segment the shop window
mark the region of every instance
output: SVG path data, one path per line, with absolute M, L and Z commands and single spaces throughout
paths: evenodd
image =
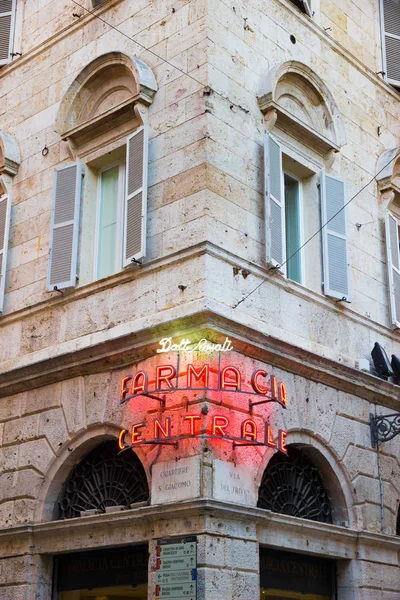
M 108 507 L 116 507 L 130 508 L 132 504 L 140 502 L 147 502 L 149 498 L 149 491 L 145 471 L 139 459 L 132 450 L 119 454 L 117 441 L 112 440 L 101 445 L 90 452 L 75 468 L 65 482 L 57 503 L 57 510 L 56 519 L 67 519 L 79 517 L 88 510 L 93 510 L 99 513 L 104 513 Z
M 312 16 L 311 4 L 311 0 L 290 0 L 292 3 L 304 13 L 310 16 Z
M 11 61 L 12 57 L 15 25 L 16 9 L 16 0 L 0 0 L 0 66 L 4 65 Z
M 147 544 L 142 546 L 132 546 L 87 552 L 82 552 L 63 555 L 55 558 L 54 600 L 147 600 L 148 594 L 148 565 L 149 557 Z
M 147 109 L 153 98 L 156 88 L 154 77 L 148 67 L 137 59 L 115 52 L 100 57 L 87 66 L 73 83 L 61 103 L 56 125 L 62 139 L 67 141 L 76 160 L 55 169 L 47 291 L 60 290 L 107 277 L 132 264 L 138 264 L 146 254 L 147 181 L 148 163 L 148 136 Z
M 296 600 L 336 600 L 336 565 L 334 560 L 288 552 L 283 552 L 268 548 L 260 547 L 260 600 L 282 600 L 287 599 Z
M 305 453 L 294 447 L 289 447 L 287 455 L 280 453 L 275 454 L 271 459 L 264 473 L 259 490 L 258 507 L 278 513 L 325 523 L 332 523 L 332 510 L 328 492 L 325 488 L 321 475 L 318 470 L 308 458 Z
M 385 77 L 388 82 L 395 86 L 400 86 L 400 0 L 380 0 L 381 31 L 382 35 L 382 47 L 383 69 Z

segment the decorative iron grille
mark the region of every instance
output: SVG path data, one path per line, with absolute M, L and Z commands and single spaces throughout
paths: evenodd
M 94 449 L 76 466 L 65 483 L 58 501 L 58 519 L 66 519 L 79 517 L 81 512 L 94 509 L 104 513 L 107 506 L 125 506 L 129 508 L 131 504 L 148 500 L 149 493 L 146 475 L 141 462 L 132 450 L 119 455 L 117 441 L 109 441 Z
M 396 531 L 396 535 L 399 536 L 400 536 L 400 507 L 399 505 L 397 516 Z
M 332 515 L 330 502 L 328 494 L 323 484 L 320 473 L 311 463 L 303 452 L 293 447 L 288 449 L 288 454 L 276 453 L 270 461 L 264 473 L 259 491 L 258 507 L 274 512 L 326 523 L 332 523 Z

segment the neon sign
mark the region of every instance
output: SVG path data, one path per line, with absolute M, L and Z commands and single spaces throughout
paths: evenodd
M 138 371 L 134 374 L 124 376 L 121 381 L 120 394 L 120 402 L 122 403 L 139 396 L 145 396 L 158 401 L 165 407 L 165 392 L 192 391 L 199 391 L 239 393 L 250 397 L 255 396 L 259 397 L 261 401 L 255 402 L 249 400 L 249 410 L 252 411 L 253 406 L 270 402 L 277 402 L 286 408 L 287 404 L 287 397 L 285 384 L 277 380 L 274 375 L 270 375 L 263 369 L 258 369 L 252 373 L 249 389 L 244 389 L 243 383 L 244 379 L 243 375 L 237 367 L 230 365 L 222 367 L 213 368 L 208 362 L 197 367 L 192 364 L 188 364 L 183 371 L 179 370 L 178 362 L 176 366 L 169 364 L 156 365 L 154 372 L 149 375 L 148 371 L 142 370 Z M 210 386 L 212 373 L 217 375 L 217 386 Z M 183 377 L 185 383 L 181 385 L 179 380 Z
M 157 444 L 178 446 L 179 440 L 192 439 L 215 439 L 233 442 L 233 448 L 248 446 L 266 446 L 287 454 L 286 443 L 287 431 L 279 429 L 276 439 L 268 422 L 263 424 L 262 432 L 253 419 L 244 419 L 239 426 L 239 431 L 233 431 L 229 418 L 223 415 L 214 415 L 210 418 L 203 415 L 192 414 L 180 417 L 181 425 L 187 426 L 187 431 L 177 436 L 172 436 L 172 417 L 160 418 L 155 418 L 150 422 L 141 422 L 133 424 L 130 431 L 124 429 L 120 431 L 118 443 L 121 451 L 141 445 L 152 445 Z
M 180 355 L 180 351 L 187 349 L 191 340 L 184 339 L 178 344 L 172 344 L 172 338 L 164 338 L 160 343 L 161 347 L 158 352 L 177 352 L 175 361 L 160 363 L 159 359 L 150 367 L 140 369 L 123 377 L 120 384 L 120 404 L 131 401 L 136 420 L 129 431 L 123 428 L 119 437 L 119 447 L 121 451 L 145 445 L 169 445 L 177 448 L 181 440 L 218 440 L 232 443 L 234 448 L 246 446 L 265 446 L 286 453 L 286 431 L 282 429 L 274 433 L 266 417 L 253 412 L 254 407 L 270 403 L 277 403 L 287 408 L 287 396 L 285 384 L 263 368 L 257 368 L 249 373 L 245 367 L 245 360 L 254 367 L 254 362 L 241 356 L 239 360 L 222 361 L 221 352 L 227 352 L 233 348 L 228 337 L 223 344 L 212 345 L 214 351 L 218 347 L 218 361 L 210 358 L 195 364 Z M 144 397 L 157 402 L 157 417 L 154 409 L 147 407 L 153 414 L 140 415 Z M 210 409 L 197 413 L 193 406 L 208 399 Z M 192 407 L 193 414 L 188 414 L 190 392 L 193 392 Z M 186 405 L 185 413 L 178 410 L 183 398 Z M 237 407 L 233 406 L 233 398 L 239 393 Z M 173 400 L 175 394 L 180 392 L 177 405 Z M 199 390 L 206 393 L 198 395 Z
M 195 344 L 192 348 L 190 347 L 193 343 L 188 339 L 183 339 L 178 343 L 173 343 L 171 337 L 161 339 L 159 343 L 160 347 L 156 353 L 179 352 L 189 351 L 196 352 L 201 352 L 209 354 L 215 352 L 228 352 L 233 350 L 233 346 L 230 339 L 226 338 L 223 344 L 215 344 L 210 342 L 204 338 Z

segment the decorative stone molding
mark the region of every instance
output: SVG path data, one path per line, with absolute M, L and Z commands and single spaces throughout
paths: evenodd
M 346 144 L 345 130 L 341 114 L 329 90 L 322 80 L 305 64 L 295 61 L 288 61 L 270 70 L 261 81 L 258 97 L 258 101 L 262 112 L 265 116 L 268 132 L 275 126 L 315 150 L 332 164 L 334 155 Z
M 395 198 L 396 194 L 400 194 L 400 146 L 383 152 L 378 159 L 376 181 L 383 200 L 384 200 L 385 206 L 389 206 Z
M 68 141 L 72 154 L 81 157 L 87 155 L 98 147 L 112 142 L 117 139 L 125 137 L 144 121 L 144 111 L 152 103 L 157 87 L 153 72 L 143 61 L 118 51 L 113 51 L 98 57 L 83 69 L 71 85 L 61 102 L 56 121 L 56 129 L 63 141 Z
M 17 174 L 19 166 L 21 162 L 20 151 L 17 142 L 14 137 L 0 130 L 0 175 L 6 174 L 14 177 Z

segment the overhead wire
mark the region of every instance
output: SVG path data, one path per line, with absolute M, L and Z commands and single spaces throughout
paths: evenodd
M 128 39 L 136 44 L 145 51 L 150 53 L 154 56 L 170 66 L 175 69 L 183 75 L 188 77 L 198 84 L 203 87 L 207 87 L 205 83 L 200 81 L 193 76 L 176 65 L 175 65 L 169 61 L 164 57 L 158 54 L 154 51 L 140 43 L 135 38 L 130 36 L 120 29 L 107 21 L 93 11 L 85 7 L 75 0 L 69 0 L 73 3 L 80 8 L 99 20 L 106 25 L 112 29 L 116 31 Z M 145 28 L 135 34 L 138 35 L 148 28 Z M 214 90 L 213 91 L 217 94 L 223 96 L 220 94 Z
M 71 2 L 86 12 L 99 20 L 112 29 L 116 31 L 143 49 L 170 66 L 177 71 L 191 79 L 196 83 L 205 88 L 208 86 L 200 81 L 193 76 L 154 51 L 140 43 L 135 38 L 130 36 L 120 29 L 113 25 L 91 10 L 82 5 L 75 0 L 71 0 Z M 394 156 L 388 163 L 384 165 L 380 171 L 369 181 L 346 203 L 308 239 L 280 265 L 269 269 L 275 271 L 284 266 L 306 246 L 310 242 L 357 197 L 370 185 L 374 182 L 378 175 L 386 169 L 395 159 Z M 270 279 L 266 278 L 252 290 L 231 307 L 235 309 L 245 301 Z M 228 99 L 227 97 L 215 90 L 212 91 L 224 99 Z M 134 35 L 140 35 L 146 28 Z
M 306 246 L 311 241 L 333 220 L 356 198 L 368 187 L 372 184 L 381 172 L 383 171 L 394 161 L 396 157 L 393 157 L 388 163 L 384 165 L 380 171 L 375 174 L 373 178 L 369 181 L 351 198 L 330 218 L 309 238 L 294 252 L 281 264 L 275 267 L 269 269 L 275 271 L 284 266 Z M 266 278 L 258 284 L 258 285 L 235 304 L 231 307 L 235 309 L 246 300 L 262 286 L 270 278 Z

